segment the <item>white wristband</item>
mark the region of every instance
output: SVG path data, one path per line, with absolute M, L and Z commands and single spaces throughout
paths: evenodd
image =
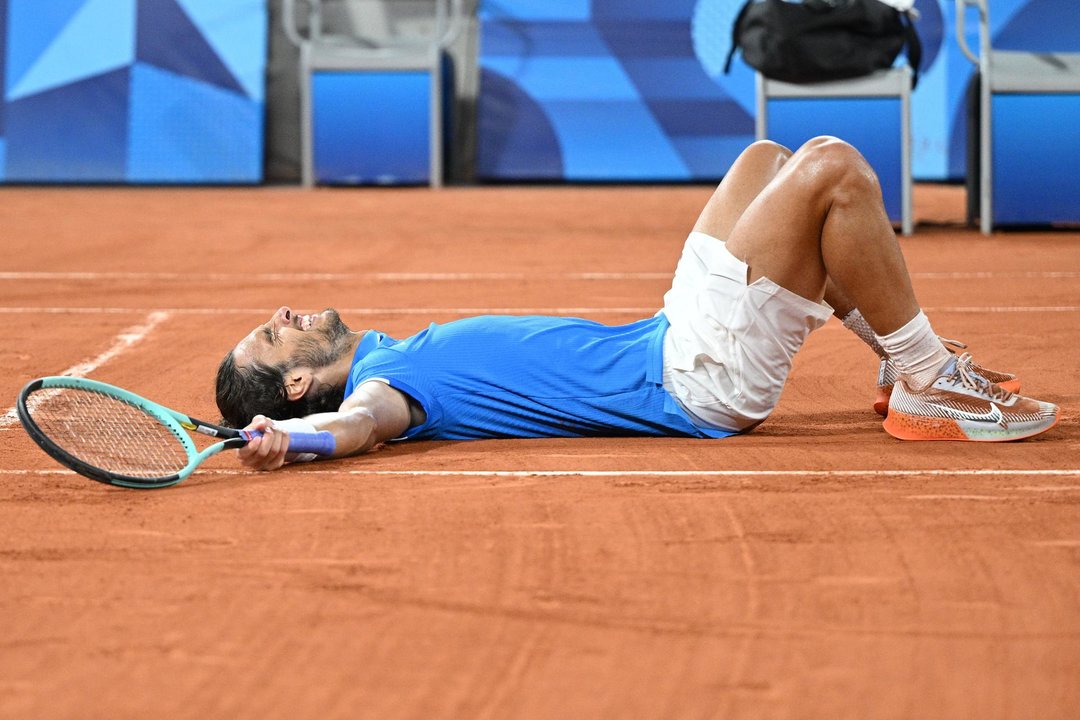
M 289 433 L 308 433 L 313 434 L 318 432 L 314 425 L 310 422 L 303 418 L 290 418 L 283 420 L 278 420 L 274 421 L 274 426 Z M 309 462 L 318 458 L 318 455 L 311 453 L 296 453 L 290 462 Z

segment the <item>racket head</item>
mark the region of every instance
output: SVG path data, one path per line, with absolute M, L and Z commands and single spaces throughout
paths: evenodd
M 158 488 L 176 484 L 191 474 L 197 464 L 210 453 L 200 453 L 180 420 L 183 416 L 126 390 L 86 378 L 47 377 L 33 380 L 21 390 L 16 405 L 17 415 L 28 434 L 48 455 L 71 470 L 96 481 L 128 488 Z

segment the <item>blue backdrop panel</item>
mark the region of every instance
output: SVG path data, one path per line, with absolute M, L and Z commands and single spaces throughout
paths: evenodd
M 14 86 L 14 80 L 22 77 L 48 49 L 85 4 L 85 0 L 61 0 L 45 3 L 22 0 L 3 0 L 4 16 L 5 31 L 0 40 L 5 43 L 5 52 L 0 54 L 6 61 L 6 86 Z
M 73 0 L 0 0 L 0 147 L 0 181 L 66 182 L 251 183 L 262 179 L 263 107 L 267 12 L 263 0 Z
M 257 127 L 261 124 L 261 109 L 234 92 L 137 62 L 131 69 L 127 179 L 134 182 L 162 183 L 177 182 L 205 182 L 210 178 L 221 183 L 243 183 L 260 176 L 262 163 L 260 136 L 250 133 L 236 133 L 236 124 Z
M 252 7 L 245 2 L 223 2 L 219 0 L 179 0 L 178 2 L 203 38 L 222 62 L 225 68 L 242 87 L 247 97 L 260 102 L 265 100 L 265 69 L 266 41 L 265 32 L 260 34 L 252 24 L 257 21 L 264 22 L 264 16 L 252 13 Z
M 873 99 L 773 100 L 769 102 L 769 127 L 771 137 L 790 147 L 795 147 L 817 135 L 832 134 L 842 137 L 859 149 L 878 175 L 887 211 L 892 222 L 899 223 L 901 219 L 901 190 L 902 182 L 900 140 L 901 120 L 901 104 L 898 99 L 886 98 Z M 893 142 L 883 142 L 881 138 L 894 138 Z
M 141 0 L 136 31 L 138 60 L 158 67 L 242 94 L 244 90 L 184 11 L 174 0 Z
M 556 3 L 539 0 L 481 0 L 481 19 L 478 174 L 487 179 L 705 179 L 723 175 L 740 149 L 753 140 L 754 74 L 737 56 L 730 74 L 723 73 L 733 23 L 744 0 L 577 0 Z M 916 25 L 924 47 L 920 81 L 912 99 L 913 173 L 919 179 L 960 180 L 966 175 L 966 138 L 964 94 L 974 68 L 956 46 L 954 0 L 915 0 L 920 17 Z M 1080 23 L 1076 23 L 1076 0 L 992 0 L 991 9 L 994 46 L 1006 49 L 1080 51 Z M 842 127 L 846 111 L 841 103 L 817 108 L 830 121 L 822 128 Z M 643 160 L 629 171 L 618 153 L 643 153 Z M 977 21 L 973 12 L 966 25 L 972 47 L 977 47 Z M 619 127 L 629 105 L 634 105 L 633 126 Z M 589 122 L 600 122 L 604 131 L 586 130 Z M 607 146 L 585 150 L 591 144 Z
M 484 179 L 649 180 L 688 180 L 719 177 L 753 137 L 753 119 L 743 106 L 710 78 L 697 55 L 692 30 L 694 0 L 679 0 L 663 3 L 623 0 L 564 3 L 539 3 L 532 0 L 513 0 L 481 4 L 481 88 L 478 104 L 477 176 Z
M 994 129 L 993 133 L 994 183 L 993 207 L 994 223 L 1000 225 L 1041 224 L 1059 222 L 1080 223 L 1080 174 L 1077 167 L 1080 156 L 1080 95 L 1000 95 L 993 98 Z
M 315 72 L 312 79 L 314 162 L 315 178 L 319 183 L 356 184 L 427 183 L 429 179 L 431 75 L 427 72 L 397 71 L 365 72 Z
M 21 98 L 7 104 L 7 127 L 6 180 L 26 182 L 47 182 L 57 180 L 122 182 L 125 178 L 127 147 L 127 125 L 129 69 L 125 68 Z
M 7 35 L 7 19 L 8 15 L 7 0 L 0 0 L 0 178 L 3 178 L 3 169 L 5 165 L 6 147 L 5 114 L 5 103 L 4 103 L 6 83 L 7 52 L 4 46 L 4 39 Z
M 122 68 L 131 63 L 134 57 L 134 7 L 128 2 L 117 3 L 113 0 L 86 0 L 50 37 L 44 38 L 31 34 L 29 41 L 21 40 L 23 31 L 39 21 L 38 14 L 13 13 L 9 37 L 12 45 L 12 59 L 20 62 L 10 64 L 6 99 L 12 101 Z

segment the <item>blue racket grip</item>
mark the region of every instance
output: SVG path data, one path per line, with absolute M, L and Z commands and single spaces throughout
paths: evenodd
M 315 433 L 294 432 L 289 434 L 289 443 L 288 452 L 297 453 L 314 453 L 320 455 L 332 455 L 336 448 L 336 441 L 332 433 L 328 431 L 319 431 Z M 241 430 L 240 434 L 244 439 L 249 441 L 257 437 L 261 437 L 263 433 L 256 430 Z

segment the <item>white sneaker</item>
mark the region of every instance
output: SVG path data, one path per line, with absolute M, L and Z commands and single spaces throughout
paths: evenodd
M 886 357 L 880 361 L 876 395 L 873 405 L 875 412 L 884 417 L 888 414 L 889 402 L 893 387 L 900 373 L 894 363 Z M 1020 382 L 1015 374 L 991 370 L 973 363 L 972 367 L 975 372 L 990 382 L 998 385 L 1010 392 L 1017 393 L 1020 389 Z M 949 351 L 955 354 L 953 348 L 960 349 L 966 349 L 966 345 L 959 341 L 943 338 L 939 338 Z
M 967 352 L 948 361 L 932 385 L 919 392 L 912 392 L 901 377 L 893 386 L 884 427 L 889 434 L 904 440 L 954 440 L 987 442 L 1017 440 L 1043 433 L 1058 422 L 1058 407 L 1053 404 L 1021 396 L 987 380 L 978 370 Z

